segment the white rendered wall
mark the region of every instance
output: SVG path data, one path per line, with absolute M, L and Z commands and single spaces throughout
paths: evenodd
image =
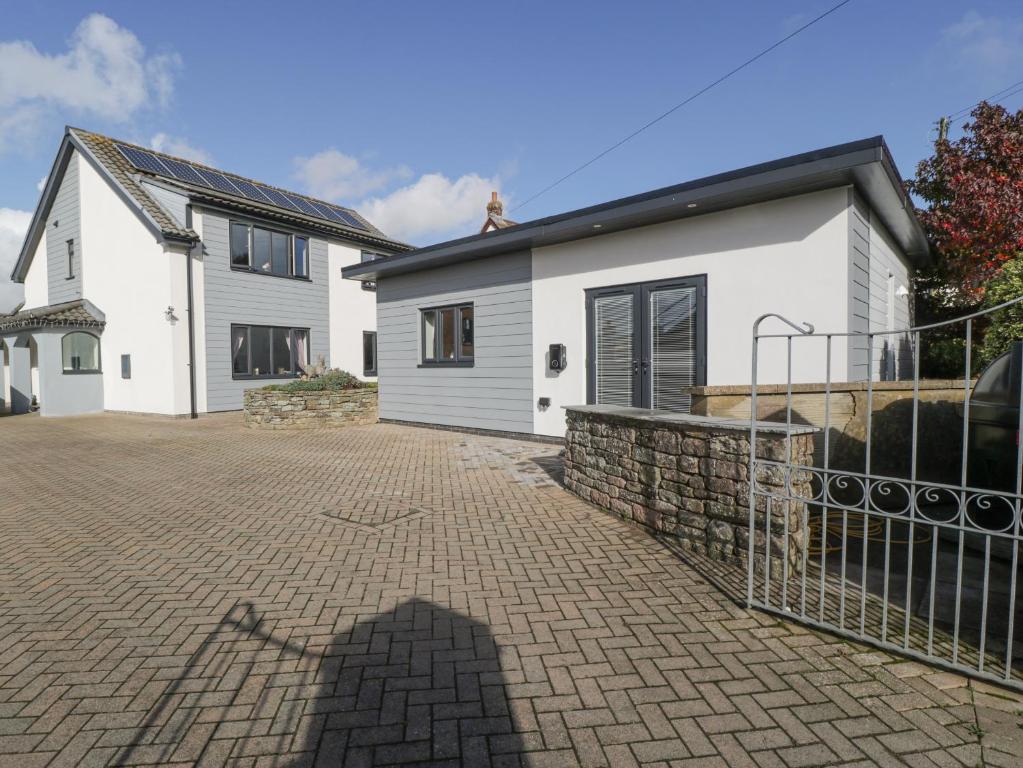
M 193 207 L 192 216 L 192 228 L 200 238 L 200 244 L 195 247 L 192 254 L 193 286 L 194 359 L 196 374 L 196 408 L 199 413 L 208 412 L 207 397 L 207 360 L 205 338 L 206 317 L 205 310 L 205 280 L 204 271 L 205 267 L 204 250 L 202 244 L 204 216 L 201 210 Z
M 343 369 L 365 380 L 375 381 L 376 377 L 363 376 L 363 331 L 376 331 L 376 292 L 363 290 L 359 281 L 342 279 L 341 268 L 360 263 L 362 253 L 359 249 L 331 241 L 328 245 L 330 349 L 330 367 Z
M 848 234 L 846 188 L 839 188 L 538 249 L 532 255 L 533 358 L 534 398 L 551 397 L 551 406 L 543 412 L 534 406 L 534 432 L 558 437 L 564 433 L 564 406 L 586 403 L 586 362 L 585 289 L 707 274 L 707 385 L 749 384 L 751 376 L 751 332 L 756 317 L 772 311 L 796 321 L 812 322 L 818 329 L 840 332 L 847 326 Z M 824 340 L 813 340 L 794 358 L 793 382 L 816 382 L 824 379 Z M 786 381 L 784 345 L 763 341 L 759 376 L 762 383 Z M 547 370 L 544 356 L 551 342 L 567 345 L 568 367 L 557 375 Z M 836 347 L 833 351 L 833 380 L 845 377 L 845 351 Z M 784 329 L 768 321 L 761 332 Z
M 45 228 L 34 253 L 24 280 L 24 308 L 28 309 L 46 306 L 48 302 L 48 282 L 46 233 Z
M 167 252 L 137 214 L 118 195 L 106 180 L 83 157 L 80 167 L 83 276 L 83 295 L 105 314 L 106 326 L 101 337 L 101 351 L 104 385 L 104 407 L 108 410 L 165 414 L 183 414 L 188 412 L 187 306 L 184 291 L 185 256 L 178 252 Z M 131 379 L 121 379 L 121 354 L 131 354 Z M 165 314 L 168 307 L 173 307 L 177 320 L 168 320 Z

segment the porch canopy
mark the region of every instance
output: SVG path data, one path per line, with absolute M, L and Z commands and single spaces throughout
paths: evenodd
M 80 372 L 98 374 L 93 376 L 64 378 L 65 368 L 61 340 L 68 333 L 82 331 L 98 337 L 105 326 L 105 315 L 85 298 L 76 300 L 28 309 L 0 317 L 0 409 L 9 407 L 12 413 L 24 413 L 30 411 L 35 397 L 44 415 L 67 415 L 102 410 L 102 378 L 100 374 L 97 345 L 95 369 Z

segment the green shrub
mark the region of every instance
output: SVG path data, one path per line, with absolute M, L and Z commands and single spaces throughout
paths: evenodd
M 1005 352 L 1016 342 L 1023 340 L 1023 302 L 993 312 L 989 317 L 989 324 L 984 335 L 980 351 L 981 364 L 987 364 Z M 988 308 L 1013 300 L 1023 295 L 1023 255 L 1019 255 L 1015 258 L 1006 262 L 997 275 L 991 279 L 986 287 L 984 297 L 984 306 Z
M 299 379 L 283 384 L 267 385 L 264 390 L 291 392 L 309 392 L 347 390 L 376 386 L 360 380 L 352 374 L 346 371 L 338 369 L 330 369 L 318 377 L 305 379 Z

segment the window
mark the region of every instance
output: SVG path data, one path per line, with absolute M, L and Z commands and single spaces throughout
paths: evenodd
M 294 239 L 293 275 L 297 277 L 308 277 L 308 238 L 295 236 Z
M 234 325 L 231 329 L 232 359 L 232 373 L 235 378 L 277 378 L 297 375 L 309 364 L 309 330 L 283 327 Z
M 66 241 L 67 255 L 67 279 L 73 279 L 75 275 L 74 270 L 74 239 Z
M 368 376 L 377 376 L 377 336 L 376 332 L 363 331 L 363 375 Z
M 99 339 L 90 333 L 82 332 L 73 332 L 65 335 L 62 340 L 62 356 L 64 373 L 100 373 L 100 366 Z
M 474 308 L 472 304 L 425 309 L 421 311 L 422 363 L 426 365 L 448 365 L 452 364 L 471 365 L 474 359 Z
M 361 263 L 366 263 L 386 257 L 382 254 L 369 251 L 361 251 Z M 370 281 L 366 280 L 361 282 L 362 289 L 368 291 L 376 291 L 377 285 L 376 281 Z
M 309 274 L 309 242 L 307 238 L 240 222 L 230 222 L 230 253 L 232 269 L 307 279 Z
M 243 224 L 232 222 L 230 226 L 230 240 L 231 262 L 231 267 L 249 267 L 250 261 L 249 227 Z

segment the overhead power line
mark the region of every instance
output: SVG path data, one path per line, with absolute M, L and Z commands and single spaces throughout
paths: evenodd
M 769 46 L 683 100 L 596 155 L 516 206 L 512 211 L 522 208 L 620 147 L 648 129 L 671 115 L 680 109 L 724 82 L 733 76 L 846 5 L 853 0 L 843 0 L 832 7 Z
M 986 98 L 960 110 L 948 117 L 949 122 L 953 123 L 957 122 L 970 114 L 974 108 L 984 101 L 991 102 L 998 100 L 1003 100 L 1023 91 L 1023 80 L 1019 80 Z

